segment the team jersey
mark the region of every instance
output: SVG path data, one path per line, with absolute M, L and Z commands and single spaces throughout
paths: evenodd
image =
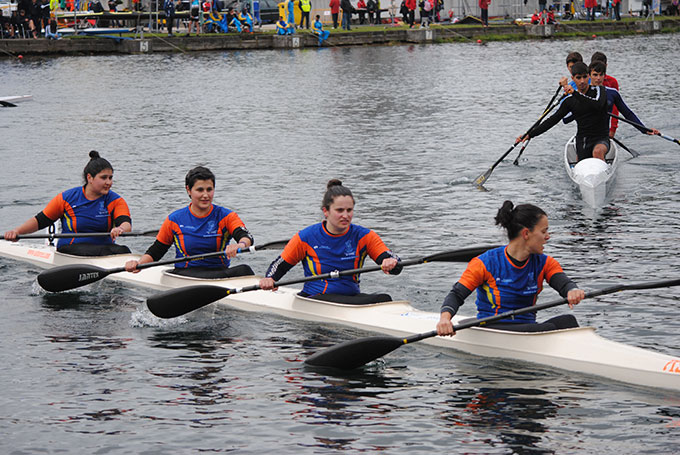
M 578 127 L 577 132 L 577 137 L 600 138 L 607 138 L 609 131 L 609 117 L 607 114 L 607 97 L 605 91 L 605 87 L 595 87 L 591 86 L 585 94 L 576 91 L 565 98 L 556 112 L 542 123 L 529 131 L 529 137 L 532 138 L 538 136 L 551 128 L 571 112 L 574 118 L 577 122 Z
M 548 281 L 557 273 L 563 273 L 561 266 L 555 259 L 544 254 L 531 254 L 526 263 L 520 267 L 513 264 L 507 254 L 506 245 L 486 252 L 470 261 L 459 282 L 471 291 L 477 289 L 477 296 L 476 303 L 478 310 L 477 319 L 496 315 L 500 313 L 534 305 L 538 295 L 542 290 L 544 280 Z M 526 313 L 501 322 L 530 323 L 536 322 L 535 313 Z
M 129 208 L 123 198 L 116 193 L 112 191 L 91 201 L 85 197 L 85 187 L 75 187 L 61 193 L 54 197 L 37 217 L 40 221 L 41 214 L 53 222 L 60 219 L 63 233 L 109 232 L 113 227 L 131 221 Z M 60 238 L 57 243 L 57 247 L 79 243 L 98 244 L 113 244 L 112 238 L 108 237 Z
M 209 213 L 203 217 L 199 217 L 193 214 L 190 205 L 170 214 L 163 223 L 156 238 L 157 241 L 169 247 L 174 244 L 176 251 L 176 258 L 179 258 L 224 250 L 236 232 L 238 236 L 237 241 L 244 236 L 251 237 L 245 226 L 235 211 L 213 204 Z M 174 266 L 178 268 L 199 267 L 209 267 L 213 268 L 228 267 L 230 262 L 225 256 L 177 263 Z
M 282 252 L 281 257 L 286 263 L 294 265 L 302 261 L 305 276 L 315 276 L 327 273 L 363 267 L 366 257 L 370 256 L 375 262 L 383 253 L 388 253 L 391 257 L 395 257 L 374 231 L 352 223 L 346 233 L 337 235 L 331 234 L 322 222 L 301 230 L 291 239 Z M 360 291 L 360 276 L 356 274 L 349 276 L 343 276 L 329 280 L 320 280 L 308 282 L 304 284 L 303 292 L 309 295 L 329 293 L 347 295 L 357 295 Z M 275 274 L 276 260 L 267 273 L 267 277 Z

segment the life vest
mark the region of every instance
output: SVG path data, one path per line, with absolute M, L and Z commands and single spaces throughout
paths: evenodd
M 305 12 L 309 12 L 311 9 L 311 4 L 310 0 L 300 0 L 300 6 L 302 11 Z

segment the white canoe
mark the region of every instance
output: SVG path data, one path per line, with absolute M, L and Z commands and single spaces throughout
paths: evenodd
M 455 337 L 437 337 L 425 339 L 422 343 L 483 356 L 527 361 L 553 368 L 594 375 L 640 386 L 680 390 L 680 358 L 622 344 L 605 339 L 596 334 L 594 328 L 584 327 L 543 333 L 517 333 L 481 328 L 462 329 Z M 297 296 L 298 289 L 280 287 L 277 292 L 253 291 L 231 295 L 217 302 L 240 310 L 271 313 L 296 319 L 338 324 L 400 337 L 433 330 L 439 317 L 437 313 L 420 311 L 405 301 L 400 301 L 360 306 L 323 302 Z M 56 253 L 53 247 L 37 246 L 0 241 L 0 256 L 31 263 L 42 268 L 73 264 L 90 264 L 105 268 L 118 267 L 138 255 L 122 255 L 92 258 L 86 258 Z M 109 275 L 106 279 L 159 290 L 166 290 L 190 285 L 205 284 L 234 288 L 257 284 L 259 277 L 206 280 L 176 276 L 167 273 L 168 267 L 159 266 L 142 270 L 139 274 L 120 273 Z M 454 324 L 466 319 L 456 315 Z
M 18 95 L 14 96 L 10 96 L 0 97 L 0 101 L 9 102 L 14 104 L 20 102 L 29 101 L 33 99 L 33 95 Z
M 611 141 L 610 149 L 605 157 L 605 161 L 595 158 L 588 158 L 578 162 L 574 136 L 565 144 L 564 158 L 564 162 L 567 174 L 570 178 L 579 188 L 583 201 L 591 207 L 603 207 L 606 196 L 614 181 L 616 170 L 618 166 L 619 156 L 617 147 L 615 143 Z

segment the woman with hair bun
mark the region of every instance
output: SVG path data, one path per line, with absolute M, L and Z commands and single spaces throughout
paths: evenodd
M 59 238 L 57 245 L 58 252 L 81 256 L 96 256 L 131 253 L 126 246 L 113 244 L 117 237 L 125 232 L 130 232 L 132 227 L 129 209 L 124 199 L 110 189 L 113 183 L 113 169 L 110 163 L 99 155 L 98 151 L 90 151 L 90 159 L 83 171 L 84 185 L 67 190 L 59 194 L 50 201 L 44 210 L 18 227 L 5 233 L 5 240 L 16 240 L 18 236 L 46 228 L 61 219 L 62 233 L 91 233 L 110 232 L 110 237 Z
M 139 260 L 128 261 L 125 266 L 128 272 L 138 273 L 137 265 L 160 260 L 174 243 L 177 259 L 201 254 L 225 251 L 223 256 L 180 262 L 176 263 L 171 273 L 178 275 L 200 278 L 227 278 L 254 274 L 251 268 L 245 264 L 230 267 L 230 260 L 238 253 L 239 249 L 245 249 L 252 245 L 253 238 L 243 222 L 235 211 L 213 204 L 215 189 L 215 176 L 207 167 L 199 166 L 190 170 L 185 176 L 185 188 L 191 204 L 173 212 L 166 218 L 157 235 L 156 240 Z M 230 243 L 232 237 L 236 243 Z
M 382 269 L 384 273 L 396 275 L 400 273 L 399 258 L 388 249 L 380 238 L 374 231 L 352 223 L 355 203 L 352 193 L 340 180 L 333 179 L 328 182 L 321 206 L 325 220 L 299 231 L 288 243 L 279 257 L 271 263 L 264 278 L 260 281 L 260 288 L 267 290 L 274 289 L 274 283 L 282 278 L 293 266 L 302 261 L 305 276 L 312 276 L 363 267 L 366 257 L 370 256 Z M 391 301 L 391 297 L 386 294 L 365 294 L 360 292 L 360 275 L 351 275 L 328 280 L 321 280 L 306 282 L 300 295 L 320 300 L 350 304 L 364 304 Z
M 585 293 L 564 273 L 559 263 L 551 257 L 543 254 L 544 245 L 550 238 L 547 215 L 543 210 L 533 204 L 522 204 L 515 207 L 511 201 L 505 201 L 495 218 L 495 223 L 506 229 L 509 240 L 508 245 L 488 251 L 470 261 L 466 270 L 447 296 L 441 308 L 441 315 L 437 327 L 438 334 L 442 336 L 455 334 L 451 320 L 467 297 L 476 289 L 477 318 L 479 319 L 534 305 L 545 281 L 563 297 L 567 298 L 571 308 L 585 297 Z M 488 328 L 522 332 L 539 332 L 578 327 L 575 317 L 569 314 L 557 316 L 541 323 L 536 322 L 535 313 L 527 313 L 484 326 Z

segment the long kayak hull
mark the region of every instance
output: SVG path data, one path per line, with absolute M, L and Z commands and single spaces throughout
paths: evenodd
M 422 343 L 481 356 L 526 361 L 561 370 L 565 370 L 598 376 L 640 386 L 680 390 L 680 358 L 639 348 L 608 340 L 597 335 L 592 326 L 541 333 L 520 333 L 481 328 L 462 330 L 454 337 L 437 337 L 425 339 Z M 439 318 L 438 313 L 421 311 L 405 301 L 400 301 L 358 306 L 319 301 L 298 296 L 299 289 L 281 287 L 277 292 L 255 291 L 233 294 L 217 302 L 243 311 L 264 312 L 302 320 L 337 324 L 400 337 L 433 330 Z M 0 241 L 0 256 L 30 263 L 42 268 L 85 263 L 105 268 L 118 267 L 139 255 L 122 255 L 86 258 L 61 254 L 48 246 L 27 246 L 23 244 Z M 255 276 L 226 279 L 207 280 L 168 275 L 169 267 L 160 266 L 143 270 L 137 274 L 123 273 L 109 275 L 106 279 L 157 290 L 166 290 L 204 283 L 233 289 L 256 284 L 260 277 Z M 466 318 L 455 316 L 454 325 Z

